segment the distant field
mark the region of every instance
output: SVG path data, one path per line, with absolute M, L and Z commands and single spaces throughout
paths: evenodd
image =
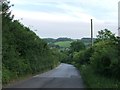
M 73 41 L 59 41 L 61 42 L 56 42 L 55 45 L 59 45 L 60 47 L 64 47 L 65 48 L 70 47 L 70 43 Z

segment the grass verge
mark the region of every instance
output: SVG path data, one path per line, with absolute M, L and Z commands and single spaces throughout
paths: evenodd
M 120 81 L 116 80 L 112 78 L 109 78 L 95 74 L 91 67 L 87 65 L 82 65 L 79 69 L 81 73 L 81 75 L 88 89 L 89 88 L 120 88 Z

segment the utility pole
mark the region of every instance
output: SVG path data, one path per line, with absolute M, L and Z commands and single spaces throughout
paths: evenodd
M 91 46 L 93 46 L 93 20 L 91 18 Z
M 120 38 L 120 0 L 118 3 L 118 35 Z

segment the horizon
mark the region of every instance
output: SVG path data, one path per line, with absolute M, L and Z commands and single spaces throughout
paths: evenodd
M 79 39 L 81 39 L 86 38 L 91 39 L 91 37 L 86 37 L 78 38 L 74 38 L 64 37 L 52 38 L 48 38 L 50 37 L 46 38 L 40 38 L 43 39 L 54 39 L 63 38 L 72 39 L 76 39 L 74 40 Z M 97 38 L 92 38 L 95 39 Z

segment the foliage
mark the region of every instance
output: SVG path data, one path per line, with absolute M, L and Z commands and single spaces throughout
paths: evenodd
M 119 83 L 120 77 L 119 78 L 120 72 L 120 38 L 115 36 L 116 35 L 112 34 L 113 33 L 106 29 L 98 32 L 97 38 L 93 46 L 84 50 L 78 52 L 74 52 L 73 55 L 73 59 L 75 63 L 73 64 L 77 67 L 80 68 L 82 75 L 86 83 L 89 87 L 112 87 L 116 88 L 119 87 L 120 89 L 120 81 Z M 105 84 L 106 83 L 108 84 Z
M 58 38 L 57 37 L 56 42 L 63 41 L 73 41 L 71 40 L 73 39 L 64 37 L 62 38 Z
M 89 64 L 90 63 L 90 59 L 94 50 L 92 49 L 94 48 L 86 48 L 88 49 L 78 52 L 74 52 L 73 56 L 73 60 L 76 62 L 76 66 L 77 65 L 80 66 L 78 65 Z
M 42 39 L 44 40 L 48 43 L 52 43 L 65 41 L 74 41 L 70 38 L 64 37 L 55 39 L 51 38 L 46 38 Z
M 59 59 L 61 63 L 66 63 L 67 61 L 67 56 L 68 58 L 67 52 L 64 51 L 66 50 L 62 51 L 61 51 L 57 54 L 60 59 Z
M 72 42 L 70 48 L 70 52 L 79 52 L 80 50 L 84 50 L 85 48 L 85 47 L 84 43 L 79 40 Z
M 110 30 L 104 29 L 106 30 L 102 30 L 97 33 L 99 33 L 96 44 L 94 45 L 94 49 L 95 49 L 93 54 L 91 58 L 91 65 L 95 71 L 99 73 L 108 77 L 108 76 L 113 77 L 119 79 L 120 70 L 119 72 L 120 66 L 120 61 L 118 53 L 119 53 L 119 44 L 118 40 L 119 41 L 117 37 L 114 37 L 116 36 L 109 31 Z
M 80 65 L 86 64 L 90 64 L 93 68 L 95 72 L 100 74 L 103 75 L 116 78 L 118 79 L 119 78 L 120 70 L 119 72 L 120 66 L 120 62 L 118 52 L 119 54 L 119 49 L 118 45 L 119 45 L 117 37 L 113 36 L 115 35 L 111 33 L 113 32 L 108 31 L 110 30 L 104 29 L 106 30 L 102 30 L 98 32 L 100 34 L 97 36 L 97 40 L 93 47 L 92 46 L 90 51 L 90 49 L 87 49 L 83 51 L 81 51 L 76 54 L 74 54 L 74 59 L 75 59 L 77 64 L 82 64 Z
M 2 22 L 3 20 L 2 29 L 2 46 L 3 44 L 2 51 L 2 61 L 3 67 L 2 71 L 3 75 L 2 76 L 2 80 L 3 84 L 9 83 L 12 80 L 20 77 L 23 76 L 30 74 L 34 74 L 39 72 L 39 73 L 53 68 L 58 64 L 60 59 L 62 59 L 61 54 L 57 52 L 59 51 L 57 50 L 50 49 L 46 42 L 38 37 L 36 34 L 27 27 L 26 27 L 17 20 L 13 20 L 13 15 L 12 17 L 10 10 L 9 12 L 9 8 L 12 6 L 9 6 L 9 2 L 5 1 L 4 3 L 3 1 L 3 5 Z
M 82 42 L 85 44 L 86 48 L 89 48 L 91 45 L 91 38 L 82 38 L 81 41 Z M 97 41 L 96 40 L 96 38 L 93 38 L 93 42 Z
M 81 65 L 80 70 L 82 77 L 84 80 L 84 82 L 88 88 L 94 88 L 92 89 L 97 88 L 102 88 L 100 89 L 107 88 L 114 88 L 115 89 L 120 88 L 120 81 L 116 80 L 117 79 L 102 76 L 96 73 L 94 73 L 94 69 L 89 65 Z
M 72 42 L 70 41 L 70 47 L 66 50 L 68 52 L 66 53 L 67 56 L 66 59 L 64 59 L 65 61 L 63 61 L 64 63 L 74 64 L 75 63 L 75 60 L 73 58 L 74 58 L 74 53 L 80 52 L 79 51 L 81 51 L 85 49 L 85 46 L 84 43 L 78 40 L 75 41 L 72 41 Z M 64 50 L 65 51 L 65 50 Z M 77 60 L 76 61 L 77 61 Z
M 113 45 L 106 41 L 107 42 L 100 41 L 102 42 L 97 43 L 94 47 L 95 47 L 95 50 L 91 58 L 91 64 L 94 70 L 103 75 L 111 76 L 115 74 L 117 74 L 118 77 L 119 71 L 116 71 L 117 68 L 119 68 L 119 63 L 117 62 L 119 62 L 117 57 L 119 56 L 117 55 L 118 51 L 117 48 Z
M 103 29 L 105 30 L 98 31 L 98 33 L 97 37 L 96 42 L 103 41 L 109 41 L 110 40 L 112 42 L 116 41 L 118 39 L 114 36 L 116 35 L 114 34 L 110 31 L 107 29 Z
M 49 38 L 44 38 L 43 40 L 48 43 L 54 43 L 56 40 L 57 39 Z

